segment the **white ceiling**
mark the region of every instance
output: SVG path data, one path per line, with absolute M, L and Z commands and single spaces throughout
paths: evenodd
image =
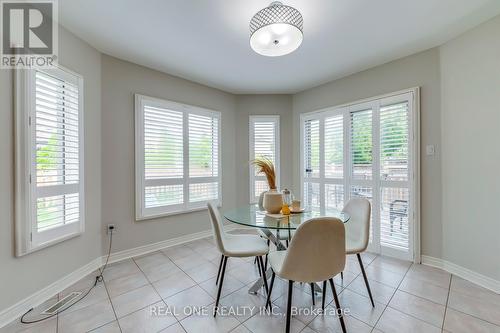
M 60 0 L 60 21 L 68 29 L 104 53 L 174 75 L 234 93 L 293 93 L 405 56 L 439 45 L 486 20 L 500 14 L 500 0 L 289 0 L 283 2 L 300 10 L 304 19 L 304 41 L 300 48 L 292 54 L 275 58 L 261 56 L 253 52 L 249 45 L 249 20 L 258 10 L 270 4 L 270 0 Z

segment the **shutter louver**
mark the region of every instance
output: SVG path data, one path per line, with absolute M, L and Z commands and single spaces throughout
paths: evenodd
M 402 181 L 408 180 L 408 102 L 385 106 L 380 107 L 380 154 L 381 180 Z
M 314 120 L 309 120 L 305 122 L 305 127 L 304 132 L 305 138 L 305 142 L 304 153 L 305 151 L 304 162 L 305 170 L 304 170 L 306 178 L 319 178 L 319 142 L 320 138 L 319 131 L 319 120 Z
M 352 169 L 352 180 L 368 180 L 372 179 L 372 159 L 373 161 L 372 152 L 372 110 L 366 110 L 362 111 L 351 112 L 351 130 L 350 134 L 351 136 L 350 141 Z
M 383 187 L 381 190 L 380 221 L 380 237 L 381 245 L 401 250 L 408 251 L 409 237 L 408 213 L 409 211 L 409 193 L 408 188 L 395 188 Z
M 325 178 L 343 178 L 343 162 L 344 158 L 343 135 L 343 118 L 342 114 L 337 116 L 331 117 L 325 119 L 325 126 L 324 130 L 325 142 Z
M 409 237 L 409 227 L 408 223 L 409 205 L 408 176 L 408 153 L 409 139 L 408 102 L 399 103 L 381 106 L 380 111 L 380 179 L 382 184 L 380 198 L 380 237 L 381 245 L 401 250 L 408 251 Z
M 275 155 L 276 148 L 275 145 L 275 123 L 273 122 L 258 121 L 254 123 L 254 158 L 265 157 L 269 159 L 274 163 L 276 162 Z
M 277 176 L 279 177 L 278 135 L 278 124 L 279 118 L 274 116 L 261 117 L 255 116 L 250 116 L 250 138 L 252 141 L 250 144 L 250 159 L 254 160 L 258 158 L 267 158 L 273 162 Z M 257 168 L 252 166 L 250 172 L 250 202 L 256 202 L 261 193 L 270 190 L 265 176 L 258 173 Z
M 144 174 L 146 185 L 144 189 L 145 207 L 150 208 L 172 205 L 182 203 L 183 197 L 183 187 L 182 183 L 183 171 L 183 134 L 182 130 L 183 122 L 183 114 L 180 112 L 152 106 L 144 106 Z M 169 179 L 175 184 L 166 184 L 161 182 Z
M 79 95 L 78 86 L 37 70 L 35 76 L 35 120 L 34 118 L 36 150 L 35 156 L 36 176 L 34 180 L 36 189 L 36 231 L 39 232 L 80 221 L 80 211 L 79 184 L 80 180 L 79 151 Z
M 320 121 L 317 119 L 306 120 L 304 127 L 304 166 L 305 170 L 303 171 L 305 175 L 304 180 L 305 180 L 303 198 L 305 207 L 314 208 L 319 208 L 321 204 L 320 191 L 320 184 L 318 183 L 320 175 Z
M 206 180 L 202 183 L 195 183 L 189 184 L 189 202 L 204 202 L 213 200 L 217 200 L 219 187 L 218 180 L 219 152 L 218 131 L 218 118 L 214 117 L 194 114 L 189 114 L 189 166 L 190 182 L 197 178 L 202 177 Z
M 212 117 L 189 114 L 189 177 L 218 177 L 218 149 L 219 145 L 218 140 L 218 119 Z
M 175 111 L 149 106 L 144 106 L 144 158 L 145 180 L 172 178 L 183 178 L 183 116 L 182 112 Z

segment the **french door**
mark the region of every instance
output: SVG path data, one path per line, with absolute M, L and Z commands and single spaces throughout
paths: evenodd
M 372 206 L 370 242 L 369 251 L 408 260 L 414 260 L 414 254 L 419 252 L 418 214 L 418 89 L 395 94 L 360 103 L 303 114 L 301 118 L 302 155 L 301 160 L 303 202 L 309 207 L 342 209 L 344 205 L 350 198 L 363 197 L 370 201 Z

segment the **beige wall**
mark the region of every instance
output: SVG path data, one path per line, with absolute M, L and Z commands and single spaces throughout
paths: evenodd
M 0 161 L 0 210 L 1 214 L 0 235 L 0 311 L 10 306 L 86 264 L 101 255 L 101 142 L 101 129 L 100 125 L 101 113 L 100 54 L 86 43 L 60 28 L 59 37 L 59 58 L 62 65 L 84 76 L 84 89 L 85 153 L 86 229 L 83 235 L 19 258 L 14 257 L 14 163 L 14 137 L 13 80 L 12 71 L 0 70 L 0 155 L 4 157 Z
M 236 143 L 237 147 L 236 154 L 237 187 L 237 201 L 239 205 L 249 204 L 249 115 L 280 115 L 280 176 L 281 188 L 291 187 L 293 182 L 292 179 L 292 149 L 291 145 L 292 135 L 292 97 L 289 95 L 238 95 L 236 102 Z
M 442 227 L 441 222 L 441 189 L 440 126 L 441 122 L 440 109 L 439 53 L 436 48 L 431 50 L 417 54 L 346 77 L 297 94 L 293 96 L 294 124 L 294 135 L 293 147 L 299 147 L 299 117 L 301 113 L 317 110 L 322 108 L 344 104 L 358 100 L 417 86 L 421 87 L 421 142 L 422 146 L 421 169 L 421 209 L 422 213 L 421 222 L 421 238 L 422 254 L 441 258 Z M 299 161 L 299 148 L 294 150 L 294 189 L 298 191 L 300 178 Z M 425 148 L 426 144 L 433 144 L 437 146 L 436 156 L 425 156 Z
M 500 58 L 500 16 L 451 41 L 440 48 L 442 88 L 442 110 L 443 208 L 442 212 L 443 230 L 443 259 L 500 281 L 500 220 L 498 212 L 500 200 Z
M 207 211 L 203 211 L 135 222 L 134 119 L 134 94 L 136 93 L 193 105 L 220 111 L 222 115 L 222 150 L 221 155 L 222 159 L 223 205 L 225 209 L 233 207 L 236 203 L 235 191 L 236 187 L 235 150 L 235 96 L 227 93 L 108 56 L 102 55 L 102 172 L 103 177 L 102 186 L 102 216 L 103 224 L 114 223 L 118 229 L 113 244 L 114 252 L 149 244 L 188 234 L 210 229 Z

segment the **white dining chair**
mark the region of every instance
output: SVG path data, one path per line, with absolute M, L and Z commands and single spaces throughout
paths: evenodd
M 256 235 L 247 235 L 241 234 L 237 235 L 233 234 L 229 234 L 225 232 L 220 214 L 217 208 L 211 203 L 207 203 L 215 241 L 218 250 L 221 252 L 221 265 L 219 269 L 218 275 L 216 280 L 218 284 L 218 289 L 216 301 L 214 309 L 214 317 L 216 316 L 222 288 L 227 261 L 229 257 L 256 257 L 262 271 L 264 271 L 264 263 L 262 257 L 268 254 L 269 249 L 265 240 Z M 268 288 L 267 279 L 264 278 L 264 286 L 267 294 L 268 292 Z
M 345 206 L 343 211 L 349 214 L 350 218 L 346 225 L 346 251 L 347 255 L 356 254 L 372 306 L 375 306 L 367 277 L 362 260 L 361 255 L 359 255 L 367 249 L 369 241 L 370 223 L 371 205 L 368 199 L 362 198 L 352 198 Z
M 273 272 L 269 291 L 266 303 L 266 307 L 271 305 L 270 300 L 276 274 L 281 278 L 289 281 L 288 286 L 288 294 L 285 332 L 288 333 L 290 329 L 292 294 L 294 282 L 300 282 L 309 284 L 329 280 L 337 310 L 341 309 L 337 293 L 333 281 L 333 277 L 342 271 L 345 266 L 346 255 L 345 248 L 346 244 L 345 239 L 345 230 L 343 222 L 340 219 L 331 217 L 322 217 L 309 220 L 298 227 L 286 251 L 269 252 L 269 261 Z M 347 332 L 341 310 L 338 315 L 343 332 Z

